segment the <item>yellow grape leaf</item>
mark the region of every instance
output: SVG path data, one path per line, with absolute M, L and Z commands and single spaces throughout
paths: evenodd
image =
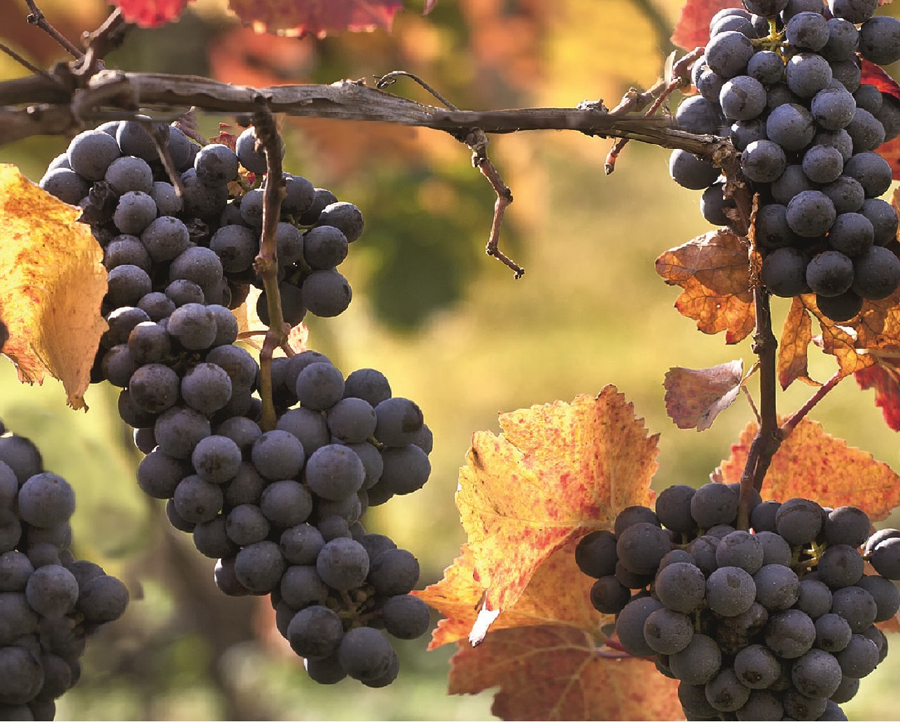
M 554 625 L 502 630 L 491 634 L 483 645 L 473 648 L 465 642 L 459 642 L 460 651 L 451 659 L 449 693 L 454 694 L 472 694 L 491 687 L 500 687 L 491 708 L 493 714 L 505 720 L 671 720 L 685 719 L 677 694 L 678 682 L 660 675 L 650 661 L 632 658 L 612 659 L 601 656 L 591 635 L 577 628 Z
M 739 394 L 743 377 L 743 363 L 740 359 L 713 367 L 697 370 L 678 367 L 674 367 L 667 372 L 664 383 L 666 390 L 665 401 L 668 414 L 680 429 L 695 428 L 699 431 L 708 430 L 719 413 L 732 404 Z
M 658 435 L 649 436 L 642 420 L 635 417 L 633 406 L 612 386 L 607 386 L 596 398 L 582 394 L 571 403 L 558 402 L 500 415 L 501 436 L 477 431 L 467 458 L 467 465 L 460 470 L 457 503 L 479 581 L 485 591 L 484 610 L 497 613 L 511 608 L 519 599 L 538 567 L 556 550 L 590 530 L 611 527 L 618 512 L 626 506 L 651 503 L 654 497 L 649 487 L 656 465 Z
M 811 319 L 800 297 L 793 297 L 789 313 L 785 320 L 778 349 L 777 370 L 779 381 L 783 389 L 787 389 L 790 384 L 799 379 L 812 385 L 820 385 L 810 379 L 808 372 L 808 347 L 812 340 Z
M 8 326 L 10 337 L 2 350 L 16 365 L 20 381 L 41 384 L 46 372 L 63 382 L 69 405 L 76 409 L 84 408 L 83 395 L 90 382 L 90 373 L 101 336 L 108 326 L 99 312 L 107 289 L 107 273 L 102 264 L 102 249 L 93 237 L 89 226 L 76 222 L 81 212 L 51 196 L 23 176 L 15 166 L 0 163 L 0 317 Z
M 485 593 L 476 576 L 473 553 L 464 545 L 461 556 L 446 572 L 442 581 L 414 594 L 448 617 L 437 624 L 429 650 L 449 642 L 459 642 L 459 651 L 451 658 L 450 694 L 476 693 L 492 686 L 500 686 L 491 711 L 503 719 L 677 719 L 681 713 L 674 682 L 659 677 L 653 666 L 644 660 L 611 658 L 599 648 L 603 641 L 599 626 L 612 621 L 612 615 L 600 615 L 590 603 L 590 591 L 593 581 L 579 570 L 575 561 L 576 540 L 570 542 L 550 556 L 537 570 L 517 603 L 498 618 L 485 642 L 475 649 L 465 640 Z M 638 681 L 645 675 L 653 675 L 653 686 Z
M 821 505 L 834 507 L 852 505 L 864 510 L 873 521 L 884 519 L 900 502 L 900 476 L 887 465 L 874 459 L 871 454 L 850 446 L 844 441 L 827 434 L 818 422 L 804 418 L 782 444 L 774 456 L 765 478 L 762 491 L 763 498 L 783 501 L 789 498 L 798 497 L 813 499 Z M 757 432 L 757 425 L 752 421 L 744 430 L 737 444 L 732 446 L 731 455 L 719 468 L 721 481 L 725 483 L 739 482 L 746 462 L 751 444 Z
M 599 614 L 590 603 L 590 590 L 594 580 L 582 573 L 575 562 L 575 542 L 571 542 L 552 554 L 537 570 L 516 604 L 499 616 L 490 631 L 507 628 L 551 624 L 574 626 L 596 635 L 602 623 L 612 621 L 612 617 Z M 443 615 L 432 635 L 431 649 L 466 638 L 476 621 L 484 596 L 484 588 L 477 579 L 474 556 L 468 545 L 463 545 L 460 557 L 445 570 L 443 579 L 421 591 L 412 592 Z
M 676 307 L 681 314 L 697 321 L 698 328 L 708 335 L 726 331 L 726 344 L 738 343 L 754 329 L 755 315 L 751 285 L 751 268 L 749 258 L 749 244 L 745 239 L 729 231 L 721 229 L 703 235 L 679 247 L 665 252 L 656 260 L 656 269 L 669 285 L 680 285 L 683 290 L 676 301 Z

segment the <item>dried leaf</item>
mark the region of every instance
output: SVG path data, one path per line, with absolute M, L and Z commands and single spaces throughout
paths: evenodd
M 513 607 L 504 611 L 491 626 L 491 631 L 513 627 L 555 624 L 574 626 L 595 634 L 601 624 L 612 619 L 599 614 L 590 603 L 589 595 L 593 580 L 582 573 L 575 563 L 573 541 L 551 555 L 535 572 L 522 595 Z M 446 570 L 441 581 L 413 594 L 417 596 L 444 615 L 433 632 L 429 650 L 466 638 L 475 624 L 485 592 L 483 585 L 478 581 L 474 555 L 468 545 L 463 545 L 460 557 Z
M 25 178 L 14 165 L 0 164 L 0 317 L 7 324 L 10 336 L 2 351 L 16 364 L 20 381 L 41 383 L 46 372 L 63 382 L 69 405 L 77 409 L 84 407 L 83 395 L 90 382 L 90 373 L 101 336 L 108 326 L 99 312 L 107 288 L 106 271 L 102 265 L 103 253 L 87 225 L 76 223 L 81 210 L 61 202 Z
M 743 375 L 743 363 L 740 359 L 713 367 L 697 370 L 675 367 L 669 370 L 666 375 L 664 385 L 666 389 L 665 401 L 668 414 L 680 429 L 695 428 L 699 431 L 709 429 L 718 414 L 732 404 L 739 394 Z
M 878 363 L 871 367 L 855 373 L 855 379 L 862 390 L 875 389 L 875 405 L 882 409 L 885 421 L 890 428 L 895 431 L 900 431 L 900 371 L 895 360 L 879 359 Z
M 459 643 L 460 651 L 452 658 L 449 690 L 450 694 L 473 694 L 491 687 L 499 687 L 491 709 L 492 714 L 506 720 L 672 720 L 684 718 L 677 694 L 678 681 L 661 676 L 650 661 L 636 659 L 610 659 L 599 656 L 594 637 L 578 628 L 554 625 L 504 630 L 491 634 L 483 645 L 473 648 L 464 642 Z
M 229 7 L 244 24 L 252 25 L 255 30 L 289 36 L 313 35 L 320 38 L 346 31 L 367 32 L 381 28 L 390 29 L 394 16 L 403 6 L 398 0 L 306 0 L 229 0 Z
M 698 328 L 705 333 L 712 334 L 726 330 L 726 342 L 730 344 L 739 342 L 751 332 L 754 326 L 755 316 L 750 280 L 749 245 L 746 240 L 726 230 L 716 230 L 708 233 L 663 254 L 656 260 L 656 269 L 669 285 L 677 285 L 683 288 L 675 304 L 680 313 L 697 321 Z
M 856 318 L 848 322 L 837 323 L 824 316 L 816 306 L 814 293 L 799 297 L 806 309 L 817 318 L 822 332 L 817 342 L 825 352 L 836 357 L 841 371 L 845 376 L 868 367 L 875 363 L 874 352 L 885 349 L 895 349 L 900 347 L 900 288 L 886 299 L 875 301 L 865 301 L 862 311 Z
M 709 25 L 712 18 L 718 11 L 730 7 L 741 7 L 739 0 L 689 0 L 682 6 L 681 13 L 671 37 L 672 43 L 686 50 L 691 50 L 699 46 L 705 46 L 709 39 Z
M 810 315 L 800 298 L 794 296 L 789 313 L 785 320 L 779 345 L 777 364 L 777 371 L 780 384 L 783 389 L 787 389 L 795 380 L 801 380 L 811 385 L 819 385 L 808 376 L 808 347 L 812 339 L 812 328 Z
M 477 577 L 485 591 L 485 608 L 489 611 L 506 611 L 516 604 L 538 568 L 555 551 L 592 528 L 611 527 L 618 512 L 626 506 L 652 503 L 653 495 L 648 486 L 656 469 L 657 435 L 649 436 L 642 420 L 635 417 L 632 405 L 612 386 L 607 386 L 597 398 L 581 395 L 570 404 L 560 402 L 500 415 L 501 436 L 485 432 L 475 433 L 466 466 L 461 469 L 456 500 L 474 560 Z
M 854 505 L 865 511 L 873 521 L 884 519 L 900 502 L 900 477 L 887 464 L 875 460 L 872 455 L 826 433 L 818 422 L 804 418 L 783 443 L 773 458 L 765 479 L 762 492 L 763 498 L 781 501 L 795 497 L 814 499 L 823 506 Z M 757 425 L 752 421 L 745 429 L 737 444 L 733 445 L 730 458 L 720 466 L 720 478 L 724 483 L 739 482 L 747 459 L 750 446 L 757 432 Z
M 120 9 L 125 20 L 145 28 L 157 27 L 177 19 L 182 13 L 189 0 L 111 0 L 112 3 Z

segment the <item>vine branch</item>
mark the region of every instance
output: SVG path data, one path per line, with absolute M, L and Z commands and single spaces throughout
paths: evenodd
M 274 114 L 387 123 L 441 130 L 461 139 L 477 128 L 490 135 L 539 130 L 571 130 L 594 136 L 636 140 L 669 148 L 679 148 L 705 158 L 735 151 L 727 139 L 710 135 L 697 135 L 673 128 L 667 119 L 612 115 L 593 104 L 575 108 L 523 108 L 487 111 L 452 110 L 418 103 L 366 85 L 359 81 L 344 80 L 328 85 L 292 85 L 261 88 L 232 85 L 197 76 L 123 72 L 104 69 L 88 77 L 74 77 L 66 65 L 52 72 L 58 83 L 40 75 L 0 83 L 0 122 L 4 128 L 0 145 L 42 134 L 69 134 L 79 132 L 87 123 L 117 118 L 131 118 L 138 108 L 154 108 L 169 113 L 182 113 L 192 106 L 210 113 L 254 113 L 263 108 Z

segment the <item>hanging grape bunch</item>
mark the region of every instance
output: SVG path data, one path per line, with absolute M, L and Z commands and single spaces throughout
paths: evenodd
M 678 126 L 690 132 L 728 136 L 741 155 L 741 170 L 760 200 L 754 230 L 756 244 L 763 257 L 761 281 L 773 295 L 788 297 L 813 292 L 820 312 L 836 321 L 847 321 L 859 313 L 865 300 L 886 299 L 900 284 L 900 261 L 895 254 L 898 219 L 892 206 L 880 198 L 892 181 L 892 168 L 875 150 L 884 142 L 900 135 L 900 101 L 861 80 L 862 59 L 884 66 L 900 59 L 900 20 L 885 16 L 873 17 L 877 0 L 789 0 L 745 0 L 745 9 L 731 8 L 720 11 L 712 19 L 706 53 L 693 65 L 692 78 L 699 94 L 684 101 L 675 113 Z M 718 226 L 731 225 L 727 210 L 735 204 L 724 196 L 718 168 L 678 149 L 670 156 L 670 174 L 681 186 L 704 191 L 700 207 L 705 218 Z
M 175 126 L 155 125 L 154 134 L 163 138 L 184 190 L 177 194 L 151 135 L 140 122 L 113 122 L 77 136 L 41 179 L 41 186 L 64 201 L 83 206 L 83 216 L 103 249 L 110 284 L 102 309 L 110 328 L 101 341 L 93 376 L 120 387 L 119 416 L 134 428 L 135 445 L 146 455 L 138 467 L 138 485 L 151 497 L 163 499 L 172 526 L 191 535 L 199 552 L 218 561 L 214 581 L 225 595 L 270 595 L 278 627 L 316 682 L 332 684 L 348 675 L 374 688 L 392 683 L 399 671 L 399 659 L 381 629 L 402 640 L 422 636 L 430 625 L 428 606 L 410 594 L 419 580 L 417 558 L 383 535 L 367 533 L 360 520 L 368 507 L 420 489 L 430 475 L 431 434 L 416 403 L 394 395 L 383 373 L 365 368 L 344 376 L 324 354 L 312 351 L 272 360 L 272 401 L 276 414 L 275 429 L 261 429 L 260 366 L 251 353 L 236 345 L 239 325 L 231 311 L 246 300 L 250 285 L 264 286 L 253 265 L 260 250 L 266 159 L 251 126 L 236 139 L 235 150 L 218 142 L 199 147 Z M 349 306 L 352 290 L 337 268 L 365 227 L 360 210 L 300 176 L 285 174 L 286 190 L 276 234 L 280 297 L 285 321 L 294 326 L 309 312 L 322 317 L 337 316 Z M 256 307 L 261 319 L 268 324 L 268 302 L 263 292 Z
M 615 629 L 621 646 L 631 655 L 654 657 L 660 673 L 680 681 L 678 696 L 688 719 L 728 719 L 731 713 L 739 720 L 846 719 L 839 706 L 857 694 L 861 678 L 871 673 L 887 654 L 887 639 L 874 623 L 891 619 L 900 608 L 900 592 L 891 580 L 900 579 L 900 530 L 886 529 L 869 536 L 870 522 L 864 511 L 848 506 L 828 510 L 805 498 L 762 502 L 757 494 L 750 509 L 750 531 L 736 529 L 740 486 L 709 483 L 697 489 L 680 484 L 659 494 L 654 509 L 637 506 L 624 509 L 616 518 L 614 530 L 595 531 L 584 537 L 577 546 L 576 561 L 583 572 L 597 579 L 590 594 L 597 611 L 616 615 Z M 870 560 L 877 574 L 865 574 L 864 561 Z
M 53 720 L 56 700 L 79 681 L 81 670 L 80 660 L 88 638 L 99 626 L 117 619 L 124 613 L 130 595 L 123 583 L 91 561 L 77 560 L 69 549 L 73 534 L 69 521 L 75 507 L 75 492 L 64 478 L 44 470 L 40 450 L 27 438 L 7 432 L 0 422 L 0 671 L 0 715 L 4 719 Z

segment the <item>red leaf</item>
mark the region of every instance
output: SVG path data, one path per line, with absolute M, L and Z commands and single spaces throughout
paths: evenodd
M 675 367 L 669 370 L 666 374 L 664 385 L 666 389 L 665 401 L 668 414 L 680 429 L 695 428 L 699 431 L 709 429 L 718 414 L 732 404 L 739 394 L 743 375 L 743 361 L 737 360 L 710 368 L 697 370 Z
M 894 363 L 882 360 L 874 366 L 855 373 L 855 379 L 862 390 L 875 388 L 875 400 L 876 406 L 882 409 L 885 421 L 890 428 L 895 431 L 900 431 L 900 369 Z
M 390 29 L 394 16 L 402 7 L 400 0 L 229 0 L 230 9 L 247 25 L 252 25 L 256 30 L 291 36 L 315 35 L 320 38 L 346 31 L 359 32 L 372 31 L 378 28 Z
M 709 39 L 709 23 L 713 16 L 722 9 L 732 7 L 741 7 L 740 0 L 687 0 L 682 9 L 671 38 L 674 44 L 686 50 L 692 50 L 696 47 L 705 45 Z
M 188 0 L 111 0 L 113 4 L 119 7 L 125 20 L 145 28 L 151 28 L 159 26 L 177 19 L 182 13 L 187 4 Z
M 862 63 L 862 73 L 861 82 L 873 85 L 878 88 L 881 92 L 889 94 L 900 100 L 900 84 L 895 80 L 879 66 L 863 58 Z

